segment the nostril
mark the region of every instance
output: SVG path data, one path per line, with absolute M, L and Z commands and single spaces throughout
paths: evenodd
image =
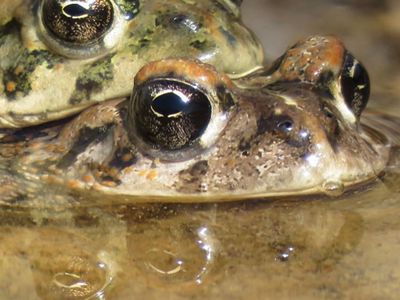
M 286 120 L 282 121 L 277 124 L 277 128 L 282 132 L 287 133 L 291 132 L 293 129 L 293 122 L 290 120 Z

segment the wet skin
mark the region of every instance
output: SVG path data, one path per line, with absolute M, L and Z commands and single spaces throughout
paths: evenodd
M 96 0 L 91 2 L 83 0 L 2 0 L 0 4 L 0 127 L 24 127 L 47 122 L 68 116 L 96 103 L 118 97 L 127 97 L 131 93 L 133 77 L 142 66 L 150 61 L 166 58 L 181 57 L 196 58 L 204 62 L 212 64 L 219 70 L 235 76 L 248 72 L 261 65 L 263 60 L 262 47 L 252 34 L 241 22 L 238 4 L 234 1 L 224 0 L 187 1 L 181 0 L 166 1 L 154 0 Z
M 81 191 L 88 195 L 90 191 L 104 196 L 112 195 L 112 201 L 166 201 L 173 202 L 214 201 L 320 193 L 339 196 L 346 188 L 372 181 L 382 173 L 389 159 L 390 141 L 370 125 L 375 116 L 360 117 L 369 97 L 369 80 L 365 69 L 344 47 L 335 37 L 314 36 L 299 42 L 292 47 L 270 67 L 266 67 L 233 82 L 228 76 L 218 71 L 212 66 L 195 60 L 171 59 L 149 63 L 137 73 L 131 99 L 112 100 L 89 108 L 73 119 L 16 132 L 3 138 L 0 152 L 7 175 L 2 177 L 3 203 L 28 203 L 38 191 L 50 190 L 54 187 L 67 187 L 67 191 Z M 54 201 L 55 197 L 41 196 L 40 202 Z

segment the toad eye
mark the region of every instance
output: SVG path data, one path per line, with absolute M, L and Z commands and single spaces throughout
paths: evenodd
M 122 31 L 122 25 L 119 10 L 115 9 L 111 0 L 42 0 L 39 9 L 39 16 L 42 33 L 42 35 L 49 46 L 62 55 L 69 57 L 78 58 L 91 57 L 99 54 L 103 51 L 111 48 L 115 46 Z
M 347 105 L 353 112 L 359 118 L 367 104 L 370 92 L 370 83 L 368 74 L 366 70 L 362 64 L 350 54 L 347 52 L 344 62 L 340 78 L 341 91 Z
M 170 79 L 156 79 L 135 88 L 131 100 L 131 106 L 129 112 L 129 120 L 133 120 L 134 136 L 135 141 L 140 138 L 149 148 L 159 150 L 165 154 L 171 151 L 177 153 L 178 150 L 192 149 L 197 147 L 200 141 L 210 122 L 212 114 L 212 105 L 210 100 L 204 91 L 190 84 Z M 168 159 L 174 155 L 160 155 L 164 158 Z

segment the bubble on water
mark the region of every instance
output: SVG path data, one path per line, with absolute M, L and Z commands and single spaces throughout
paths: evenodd
M 278 260 L 282 262 L 284 262 L 288 261 L 290 257 L 291 257 L 294 252 L 295 248 L 292 246 L 288 246 L 286 249 L 277 255 L 276 260 Z
M 345 189 L 344 184 L 340 181 L 336 181 L 331 180 L 324 182 L 322 185 L 322 189 L 323 191 L 326 195 L 336 197 L 342 195 Z
M 100 300 L 105 298 L 104 291 L 111 282 L 113 277 L 109 275 L 108 267 L 104 262 L 99 262 L 93 268 L 80 264 L 76 266 L 76 270 L 70 270 L 54 274 L 52 282 L 54 292 L 63 298 L 92 299 L 96 299 Z
M 211 235 L 208 227 L 199 227 L 194 233 L 190 239 L 178 241 L 148 250 L 145 255 L 146 258 L 144 262 L 148 270 L 149 270 L 160 276 L 169 282 L 193 282 L 197 284 L 201 284 L 210 270 L 214 262 L 215 256 L 215 241 Z
M 162 275 L 174 275 L 183 270 L 184 261 L 178 257 L 175 253 L 165 250 L 155 248 L 151 249 L 147 252 L 149 260 L 144 263 L 152 270 Z
M 203 282 L 203 278 L 208 272 L 210 268 L 210 265 L 213 263 L 215 255 L 215 239 L 210 233 L 207 227 L 200 227 L 197 231 L 198 236 L 199 238 L 197 241 L 197 246 L 204 251 L 206 260 L 204 265 L 201 269 L 201 271 L 197 274 L 196 279 L 196 283 L 200 284 Z

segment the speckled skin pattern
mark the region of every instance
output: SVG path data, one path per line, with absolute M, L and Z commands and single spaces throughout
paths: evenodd
M 106 38 L 114 46 L 98 55 L 90 55 L 90 50 L 81 49 L 79 54 L 71 58 L 60 49 L 46 30 L 41 30 L 40 0 L 3 0 L 0 4 L 0 127 L 24 127 L 59 119 L 77 112 L 95 103 L 119 97 L 128 97 L 131 91 L 134 76 L 143 65 L 150 61 L 166 58 L 181 57 L 195 58 L 214 65 L 217 69 L 233 76 L 238 76 L 260 66 L 263 61 L 263 49 L 254 36 L 241 22 L 238 4 L 234 1 L 222 0 L 187 1 L 183 0 L 164 1 L 156 0 L 110 0 L 118 14 L 113 18 L 118 22 L 119 33 Z
M 383 171 L 389 159 L 390 140 L 373 128 L 374 118 L 380 118 L 370 114 L 361 118 L 355 115 L 348 117 L 349 112 L 342 110 L 339 104 L 345 101 L 337 98 L 340 93 L 329 93 L 330 89 L 339 86 L 345 50 L 342 43 L 335 38 L 316 36 L 299 42 L 274 64 L 234 81 L 211 66 L 195 60 L 175 59 L 157 61 L 144 66 L 136 76 L 134 91 L 150 80 L 161 79 L 176 80 L 195 86 L 209 98 L 213 108 L 213 117 L 221 119 L 209 130 L 214 134 L 213 138 L 193 144 L 197 151 L 189 151 L 187 156 L 179 155 L 182 150 L 175 150 L 179 159 L 163 159 L 162 151 L 152 153 L 143 148 L 141 135 L 132 138 L 132 121 L 129 117 L 134 105 L 134 97 L 129 100 L 112 100 L 89 108 L 73 119 L 33 128 L 20 130 L 1 139 L 0 153 L 2 161 L 1 191 L 3 203 L 15 205 L 47 205 L 71 203 L 67 195 L 84 192 L 86 197 L 92 193 L 102 200 L 110 196 L 113 201 L 166 201 L 173 202 L 214 201 L 320 193 L 339 195 L 348 187 L 371 181 Z M 309 64 L 295 65 L 291 71 L 285 69 L 288 60 L 296 59 L 297 50 L 308 45 L 318 43 L 321 51 L 316 60 L 311 59 Z M 327 83 L 323 71 L 309 78 L 293 75 L 307 73 L 305 69 L 321 62 L 332 71 Z M 321 56 L 333 45 L 338 48 L 341 56 L 328 60 Z M 287 79 L 289 72 L 295 78 Z

